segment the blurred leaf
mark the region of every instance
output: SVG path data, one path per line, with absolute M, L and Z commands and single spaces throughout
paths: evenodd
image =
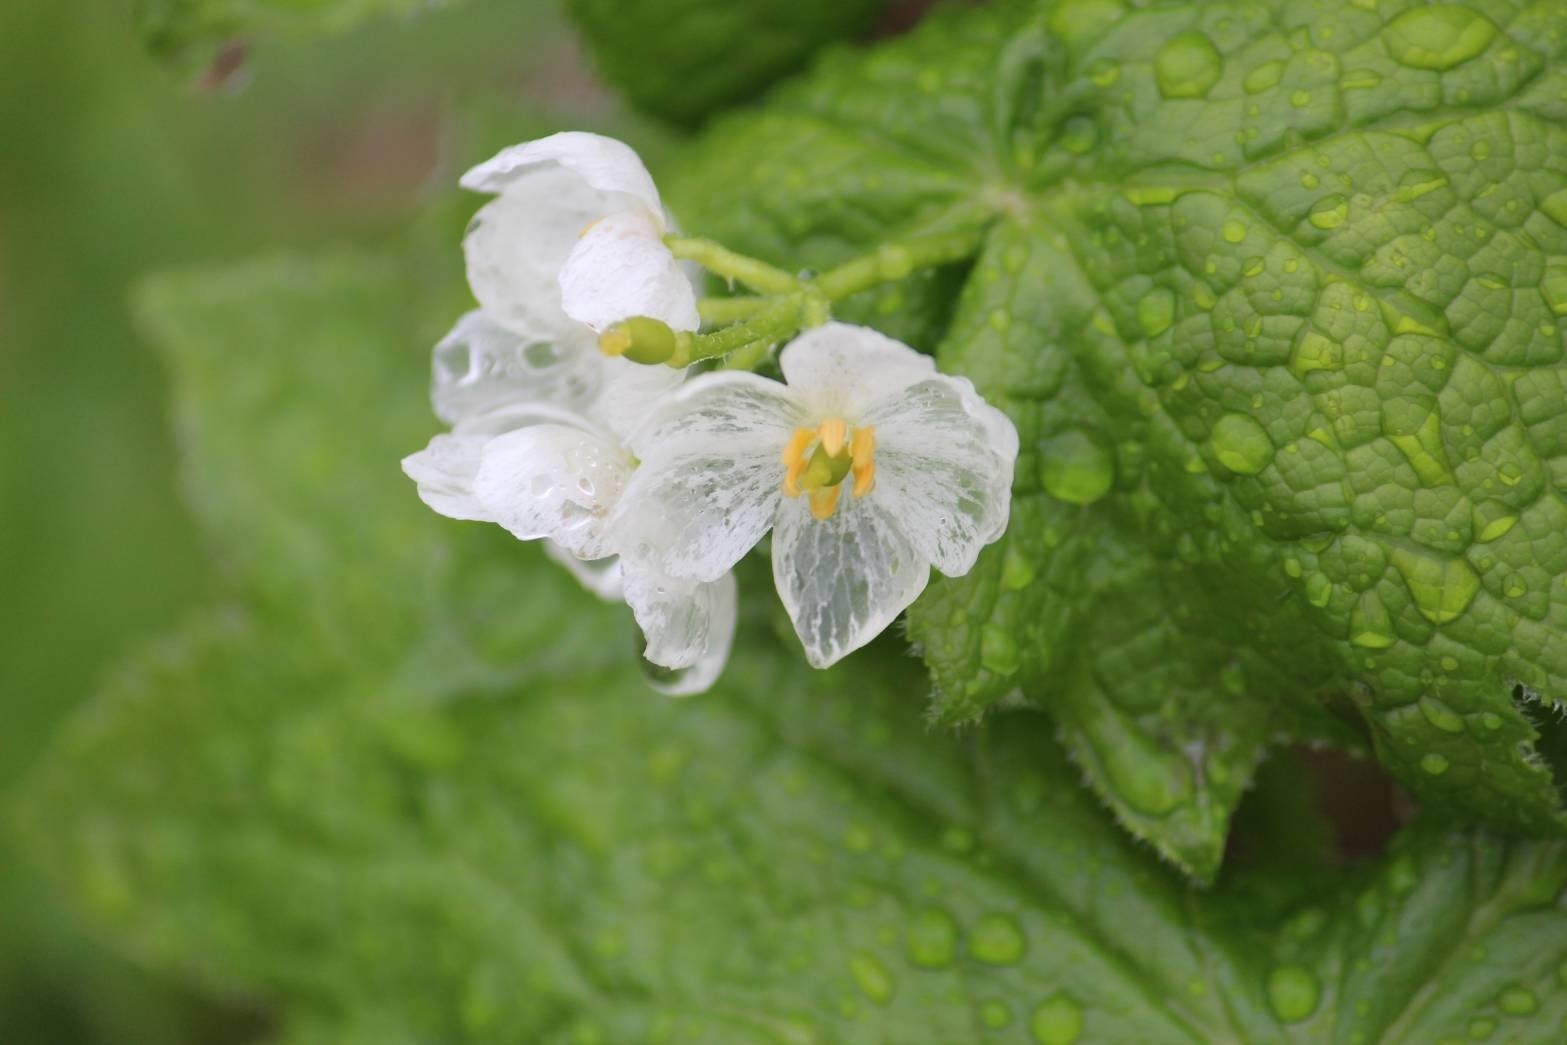
M 644 111 L 683 123 L 694 123 L 720 107 L 742 101 L 805 63 L 822 44 L 863 34 L 888 0 L 637 0 L 568 0 L 566 7 L 583 32 L 602 75 Z
M 146 47 L 159 58 L 185 65 L 194 65 L 214 59 L 222 45 L 252 35 L 285 34 L 298 37 L 339 33 L 371 18 L 386 16 L 409 17 L 431 7 L 450 5 L 454 0 L 360 0 L 137 0 L 136 23 Z

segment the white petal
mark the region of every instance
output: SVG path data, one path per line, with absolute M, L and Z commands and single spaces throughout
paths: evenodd
M 934 375 L 935 361 L 908 346 L 869 328 L 840 323 L 829 323 L 804 332 L 782 350 L 778 363 L 789 386 L 819 414 L 855 421 L 866 407 L 891 393 Z
M 599 331 L 633 316 L 645 316 L 661 320 L 677 331 L 693 331 L 700 326 L 693 283 L 662 240 L 663 229 L 650 212 L 640 209 L 612 213 L 593 225 L 576 244 L 559 273 L 559 284 L 566 315 Z
M 472 220 L 464 240 L 468 280 L 475 297 L 492 318 L 526 338 L 535 339 L 556 333 L 568 322 L 560 306 L 559 272 L 585 228 L 609 213 L 625 209 L 627 198 L 597 190 L 572 173 L 553 166 L 530 170 L 511 183 L 504 193 L 481 208 Z
M 697 376 L 672 393 L 650 422 L 631 437 L 631 448 L 641 462 L 626 488 L 611 525 L 612 541 L 621 554 L 676 578 L 713 581 L 725 574 L 764 536 L 775 514 L 783 472 L 781 453 L 795 427 L 804 421 L 804 413 L 785 387 L 751 373 L 724 372 Z
M 736 582 L 730 573 L 713 582 L 684 582 L 631 567 L 624 571 L 625 595 L 647 642 L 643 656 L 650 662 L 668 670 L 684 672 L 678 682 L 670 679 L 665 685 L 678 687 L 665 692 L 694 693 L 709 688 L 726 660 L 736 627 L 737 611 Z
M 900 524 L 869 496 L 856 501 L 844 495 L 830 519 L 814 519 L 804 498 L 783 502 L 771 542 L 775 586 L 813 667 L 827 667 L 875 638 L 920 594 L 928 581 L 929 565 L 904 535 Z
M 599 379 L 599 395 L 583 410 L 584 414 L 601 427 L 624 440 L 643 425 L 685 379 L 685 372 L 666 366 L 652 366 L 635 363 L 623 358 L 609 358 L 596 351 Z
M 876 427 L 875 486 L 863 499 L 876 501 L 899 522 L 922 556 L 944 574 L 958 577 L 970 571 L 981 548 L 1002 536 L 1007 523 L 1014 465 L 1018 450 L 1017 429 L 1003 413 L 985 402 L 966 379 L 937 375 L 886 397 L 867 411 L 861 420 Z
M 500 193 L 522 177 L 536 170 L 557 168 L 568 172 L 601 192 L 625 194 L 636 198 L 654 214 L 663 215 L 663 209 L 653 180 L 634 150 L 618 140 L 586 132 L 563 132 L 505 149 L 489 160 L 471 169 L 462 176 L 459 184 L 472 191 Z
M 474 493 L 492 519 L 522 540 L 550 538 L 581 559 L 600 559 L 615 553 L 605 540 L 605 523 L 631 470 L 623 450 L 607 436 L 565 424 L 534 424 L 494 438 L 484 448 L 482 462 L 473 482 Z
M 553 325 L 537 314 L 519 326 L 503 327 L 482 309 L 466 313 L 434 350 L 432 396 L 436 414 L 449 424 L 499 407 L 526 401 L 546 401 L 574 411 L 586 410 L 596 399 L 604 382 L 606 362 L 591 331 L 562 317 Z
M 490 441 L 490 436 L 441 434 L 433 438 L 425 449 L 405 457 L 401 462 L 403 471 L 417 483 L 419 496 L 427 505 L 443 515 L 459 520 L 494 521 L 475 494 L 473 488 L 484 446 Z
M 587 591 L 608 602 L 620 602 L 624 597 L 624 587 L 620 559 L 614 556 L 599 559 L 587 560 L 580 559 L 555 542 L 546 540 L 545 549 L 550 558 L 569 571 Z

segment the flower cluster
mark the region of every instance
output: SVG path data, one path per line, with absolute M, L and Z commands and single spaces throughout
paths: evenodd
M 1005 528 L 1018 435 L 1006 417 L 982 400 L 967 380 L 939 374 L 929 357 L 869 329 L 825 321 L 791 340 L 776 357 L 783 382 L 742 371 L 680 366 L 699 321 L 697 286 L 669 246 L 671 225 L 651 177 L 629 146 L 600 136 L 571 132 L 510 148 L 464 175 L 463 186 L 496 196 L 476 214 L 464 242 L 470 284 L 478 303 L 434 349 L 435 413 L 452 427 L 402 463 L 426 503 L 446 516 L 497 523 L 522 540 L 544 540 L 551 554 L 600 597 L 628 602 L 645 636 L 647 660 L 667 670 L 661 689 L 678 694 L 704 691 L 721 671 L 736 629 L 735 565 L 769 534 L 775 583 L 811 663 L 823 668 L 870 641 L 921 593 L 932 567 L 960 576 Z

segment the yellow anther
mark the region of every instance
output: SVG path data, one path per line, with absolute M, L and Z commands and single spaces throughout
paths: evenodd
M 605 356 L 622 356 L 631 348 L 633 341 L 632 337 L 624 328 L 617 326 L 605 331 L 599 336 L 598 343 L 600 350 Z
M 808 496 L 809 504 L 812 515 L 819 520 L 824 520 L 829 518 L 833 515 L 842 486 L 839 484 L 811 491 Z
M 782 484 L 782 491 L 786 496 L 795 497 L 800 496 L 799 480 L 808 463 L 806 452 L 816 438 L 816 431 L 810 428 L 802 427 L 797 429 L 782 451 L 781 458 L 785 468 L 785 474 Z
M 853 496 L 858 498 L 873 490 L 875 478 L 874 452 L 875 448 L 875 435 L 873 426 L 862 426 L 855 430 L 850 444 L 851 470 L 853 477 Z
M 829 418 L 821 423 L 818 429 L 822 449 L 830 456 L 836 457 L 843 449 L 848 437 L 848 428 L 846 422 L 839 418 Z

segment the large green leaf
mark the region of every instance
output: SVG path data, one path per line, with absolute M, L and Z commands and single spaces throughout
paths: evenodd
M 174 368 L 190 485 L 240 598 L 132 660 L 56 746 L 30 790 L 23 823 L 36 856 L 100 930 L 145 961 L 216 989 L 276 1003 L 291 1041 L 1019 1041 L 1436 1041 L 1498 1023 L 1519 1036 L 1559 1025 L 1566 1011 L 1567 847 L 1414 829 L 1377 873 L 1269 883 L 1266 902 L 1236 884 L 1204 895 L 1180 883 L 1106 819 L 1054 745 L 1043 715 L 1007 716 L 958 737 L 924 727 L 918 663 L 885 652 L 821 674 L 749 625 L 723 685 L 707 698 L 670 702 L 642 685 L 626 614 L 592 601 L 531 548 L 427 513 L 395 470 L 396 458 L 425 428 L 422 310 L 450 307 L 421 266 L 342 256 L 318 261 L 287 259 L 158 281 L 141 303 Z
M 887 0 L 640 0 L 634 4 L 615 0 L 568 0 L 567 7 L 593 51 L 599 72 L 644 110 L 683 123 L 695 122 L 721 106 L 746 99 L 804 63 L 820 45 L 867 31 Z
M 937 355 L 1010 411 L 1023 436 L 1012 527 L 968 578 L 936 583 L 909 618 L 939 688 L 938 718 L 969 722 L 1006 697 L 1049 708 L 1072 756 L 1128 826 L 1203 878 L 1218 866 L 1229 815 L 1266 743 L 1283 740 L 1365 742 L 1427 803 L 1531 831 L 1560 830 L 1558 790 L 1534 746 L 1538 727 L 1567 691 L 1567 506 L 1562 499 L 1567 383 L 1561 315 L 1567 314 L 1566 12 L 1559 3 L 1419 4 L 1412 0 L 1124 5 L 1106 0 L 1062 0 L 954 13 L 859 60 L 835 62 L 761 112 L 715 126 L 675 194 L 687 225 L 792 267 L 824 265 L 881 240 L 986 211 L 993 225 Z M 851 303 L 855 317 L 905 316 L 901 287 L 874 303 Z

